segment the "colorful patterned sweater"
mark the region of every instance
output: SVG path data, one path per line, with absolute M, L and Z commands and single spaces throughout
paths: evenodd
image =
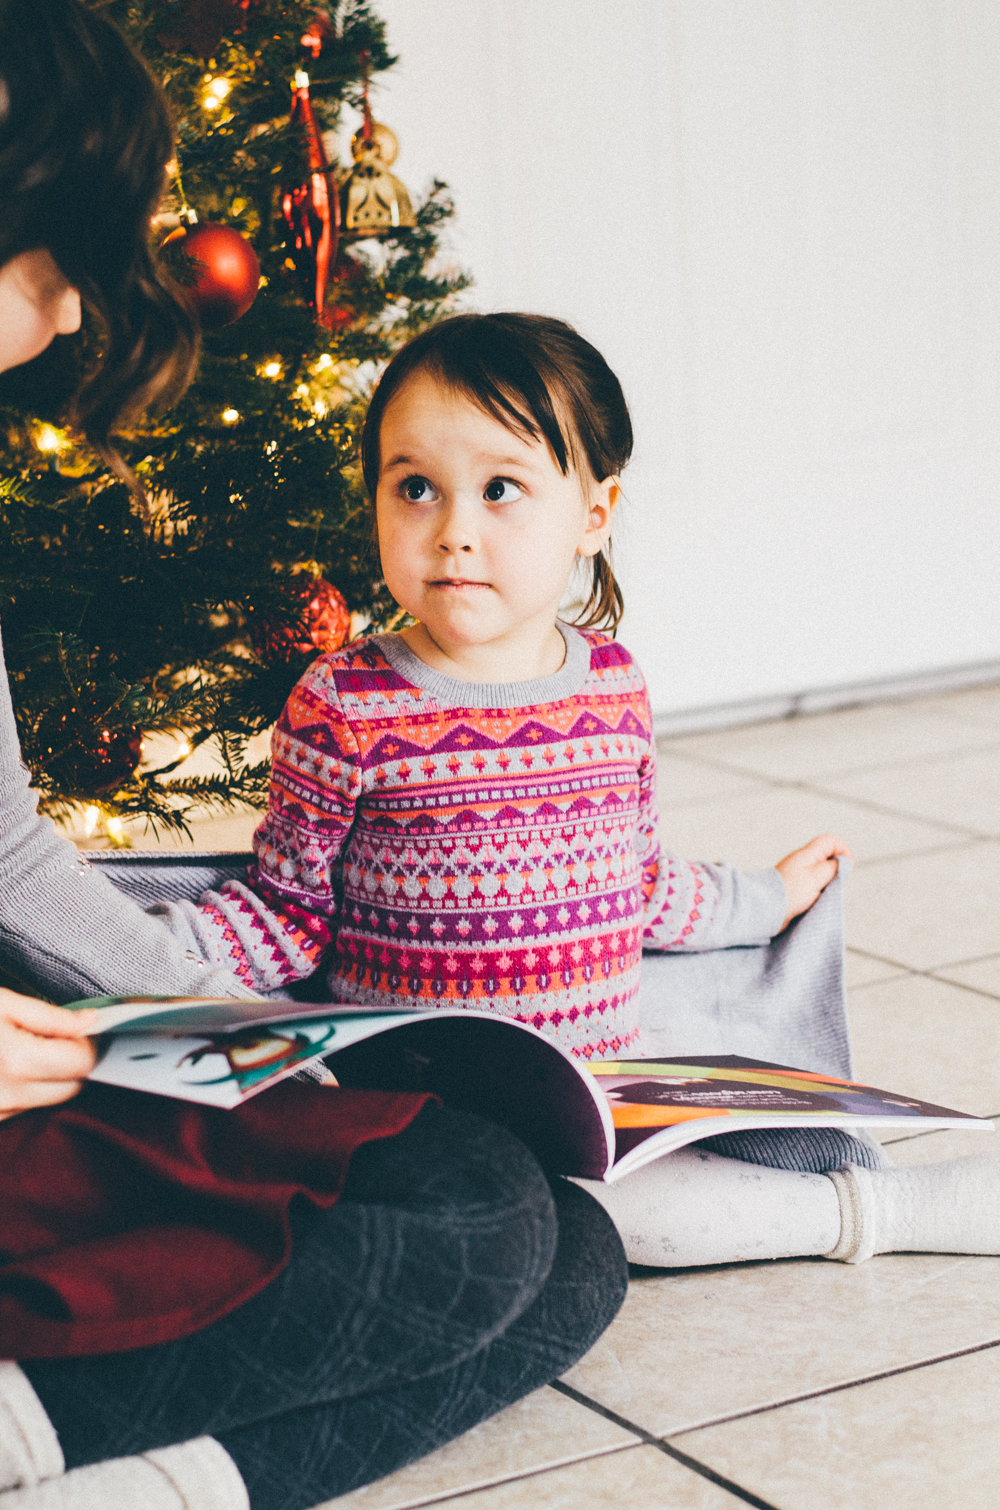
M 278 990 L 322 967 L 332 998 L 366 1004 L 432 1007 L 467 1005 L 528 1021 L 584 1057 L 614 1057 L 638 1045 L 637 992 L 642 949 L 701 950 L 766 942 L 782 926 L 786 895 L 778 872 L 742 873 L 729 866 L 687 862 L 662 852 L 658 843 L 654 745 L 646 686 L 628 651 L 604 635 L 560 626 L 568 647 L 564 665 L 555 675 L 527 683 L 471 684 L 434 672 L 396 635 L 376 635 L 314 662 L 293 691 L 275 730 L 269 812 L 255 835 L 256 862 L 244 882 L 229 882 L 193 903 L 173 904 L 204 954 L 259 991 Z

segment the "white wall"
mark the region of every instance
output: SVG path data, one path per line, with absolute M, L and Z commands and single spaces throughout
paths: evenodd
M 378 85 L 374 111 L 400 134 L 399 174 L 418 191 L 436 174 L 450 183 L 459 208 L 450 249 L 476 277 L 470 307 L 535 309 L 567 317 L 604 351 L 630 395 L 638 440 L 618 549 L 628 608 L 622 637 L 644 665 L 659 714 L 1000 659 L 1000 470 L 1000 6 L 989 0 L 375 0 L 401 63 Z

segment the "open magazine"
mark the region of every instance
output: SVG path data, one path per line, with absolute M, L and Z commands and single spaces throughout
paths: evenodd
M 351 1088 L 434 1092 L 447 1104 L 476 1112 L 515 1131 L 551 1170 L 611 1182 L 661 1155 L 704 1137 L 765 1127 L 902 1127 L 923 1131 L 951 1127 L 992 1131 L 992 1123 L 906 1096 L 819 1074 L 735 1057 L 638 1058 L 590 1063 L 575 1058 L 527 1024 L 486 1012 L 460 1009 L 397 1012 L 328 1003 L 312 1006 L 288 1000 L 105 998 L 72 1004 L 99 1008 L 100 1056 L 90 1079 L 229 1109 L 308 1066 L 323 1066 L 332 1083 Z

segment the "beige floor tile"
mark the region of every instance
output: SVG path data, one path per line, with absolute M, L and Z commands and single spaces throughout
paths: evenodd
M 995 1510 L 1000 1500 L 998 1485 L 997 1409 L 1000 1398 L 1000 1349 L 990 1349 L 820 1398 L 800 1401 L 770 1413 L 713 1427 L 677 1438 L 676 1446 L 784 1510 Z
M 848 989 L 895 977 L 902 973 L 901 968 L 866 956 L 848 948 L 845 958 L 845 981 Z
M 849 1010 L 856 1076 L 861 1081 L 982 1117 L 1000 1111 L 1000 1004 L 944 982 L 921 976 L 907 976 L 854 989 L 849 995 Z
M 920 856 L 900 857 L 856 870 L 845 887 L 847 945 L 910 968 L 926 969 L 1000 953 L 1000 843 L 974 842 Z
M 459 1496 L 446 1503 L 455 1510 L 626 1510 L 740 1510 L 743 1501 L 666 1456 L 654 1446 L 643 1446 L 568 1467 L 521 1479 L 478 1492 Z M 349 1503 L 346 1499 L 331 1502 L 330 1510 Z
M 919 702 L 904 704 L 884 704 L 680 738 L 672 741 L 672 754 L 717 761 L 727 766 L 779 780 L 812 781 L 838 773 L 931 756 L 940 756 L 972 750 L 996 742 L 996 730 L 990 725 L 925 712 Z
M 536 1392 L 428 1456 L 390 1476 L 331 1502 L 339 1510 L 401 1510 L 440 1498 L 634 1444 L 637 1437 L 549 1387 Z
M 988 749 L 941 759 L 910 761 L 873 770 L 816 778 L 824 789 L 844 796 L 878 804 L 893 811 L 929 821 L 953 825 L 978 834 L 1000 837 L 1000 747 L 999 743 Z
M 945 966 L 936 972 L 946 979 L 979 991 L 987 992 L 1000 998 L 1000 953 L 980 960 L 974 960 L 961 964 Z
M 846 840 L 858 864 L 956 843 L 956 830 L 877 812 L 866 807 L 811 791 L 787 787 L 762 787 L 760 791 L 677 808 L 661 805 L 660 832 L 667 848 L 688 858 L 724 859 L 750 869 L 773 865 L 786 854 L 821 833 L 832 832 Z
M 657 782 L 660 805 L 674 808 L 760 789 L 767 785 L 760 778 L 707 763 L 683 758 L 673 753 L 671 741 L 662 741 L 658 744 L 657 767 Z
M 978 1132 L 963 1132 L 955 1130 L 945 1130 L 913 1137 L 899 1139 L 899 1129 L 887 1131 L 882 1140 L 888 1155 L 894 1164 L 905 1167 L 963 1157 L 993 1151 L 1000 1159 L 1000 1118 L 994 1121 L 995 1132 L 991 1135 Z
M 1000 1335 L 1000 1259 L 906 1254 L 880 1256 L 856 1267 L 815 1259 L 661 1272 L 634 1280 L 621 1313 L 587 1356 L 566 1375 L 567 1382 L 596 1401 L 659 1436 L 977 1344 Z
M 993 684 L 920 700 L 924 712 L 1000 727 L 1000 685 Z

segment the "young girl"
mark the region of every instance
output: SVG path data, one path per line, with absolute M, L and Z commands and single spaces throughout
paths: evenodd
M 607 556 L 612 520 L 631 447 L 631 425 L 620 385 L 598 352 L 565 323 L 531 314 L 456 316 L 415 339 L 391 360 L 372 399 L 361 456 L 387 585 L 413 622 L 400 632 L 374 635 L 313 663 L 289 699 L 275 732 L 270 807 L 255 839 L 257 862 L 246 879 L 174 910 L 174 925 L 204 954 L 259 991 L 273 990 L 323 968 L 332 998 L 380 1006 L 466 1005 L 526 1020 L 586 1060 L 640 1053 L 637 995 L 643 949 L 686 953 L 765 944 L 811 907 L 848 853 L 842 841 L 824 834 L 762 873 L 684 861 L 661 851 L 657 838 L 654 745 L 646 686 L 631 656 L 613 639 L 623 602 Z M 887 1215 L 901 1181 L 909 1202 L 925 1171 L 888 1171 L 876 1146 L 841 1135 L 794 1135 L 763 1151 L 761 1140 L 725 1139 L 725 1152 L 785 1168 L 752 1167 L 704 1148 L 657 1163 L 617 1188 L 590 1187 L 620 1222 L 631 1258 L 681 1264 L 802 1252 L 854 1258 L 900 1245 L 996 1252 L 998 1216 L 942 1234 L 934 1223 L 896 1226 Z M 558 616 L 576 571 L 589 577 L 575 627 Z M 965 1183 L 982 1161 L 961 1163 Z

